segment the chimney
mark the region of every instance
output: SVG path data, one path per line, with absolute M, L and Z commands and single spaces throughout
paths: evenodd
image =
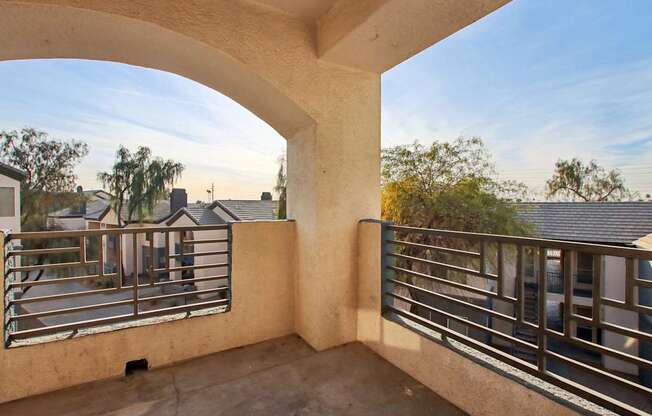
M 80 186 L 77 186 L 76 190 L 78 195 L 76 196 L 79 198 L 78 203 L 79 201 L 79 213 L 83 216 L 85 216 L 87 212 L 87 203 L 86 199 L 83 194 L 83 188 L 80 184 Z
M 172 214 L 178 211 L 179 209 L 187 207 L 187 194 L 185 189 L 181 188 L 173 188 L 170 194 L 170 211 Z
M 261 197 L 260 199 L 266 201 L 270 201 L 272 200 L 272 196 L 271 192 L 262 192 Z

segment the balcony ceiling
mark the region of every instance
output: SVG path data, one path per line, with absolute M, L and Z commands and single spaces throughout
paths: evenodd
M 338 0 L 253 0 L 256 2 L 270 6 L 283 11 L 289 14 L 299 17 L 304 20 L 309 21 L 314 21 L 316 20 L 330 9 Z

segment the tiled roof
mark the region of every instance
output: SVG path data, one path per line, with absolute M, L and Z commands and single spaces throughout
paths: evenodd
M 246 221 L 257 220 L 275 220 L 278 206 L 278 201 L 268 200 L 219 200 L 214 202 L 228 213 L 234 216 L 236 220 Z
M 11 178 L 20 181 L 24 180 L 27 177 L 25 172 L 10 165 L 0 162 L 0 174 Z
M 537 236 L 541 238 L 596 243 L 632 244 L 636 240 L 652 233 L 652 202 L 537 202 L 516 204 L 519 217 L 533 225 Z
M 109 198 L 111 197 L 103 191 L 90 190 L 82 192 L 86 200 L 86 213 L 84 217 L 91 220 L 99 220 L 110 206 Z M 79 206 L 75 205 L 73 206 L 64 208 L 49 214 L 50 217 L 63 218 L 67 218 L 82 217 L 82 216 Z
M 189 204 L 186 210 L 200 225 L 206 225 L 225 224 L 226 222 L 213 211 L 205 206 L 196 204 Z

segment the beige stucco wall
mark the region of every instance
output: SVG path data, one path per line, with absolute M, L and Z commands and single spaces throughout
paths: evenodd
M 238 223 L 233 226 L 233 299 L 231 312 L 127 329 L 20 348 L 0 349 L 0 402 L 7 401 L 104 378 L 122 376 L 126 361 L 144 358 L 154 367 L 164 366 L 175 362 L 288 334 L 294 333 L 293 267 L 291 254 L 294 249 L 295 224 L 291 222 L 255 222 L 251 223 Z
M 357 336 L 359 341 L 363 342 L 383 357 L 446 399 L 470 414 L 494 416 L 511 415 L 577 415 L 573 410 L 555 402 L 534 391 L 474 362 L 451 350 L 395 323 L 382 318 L 380 314 L 380 224 L 376 222 L 360 222 L 359 227 L 359 252 L 358 327 Z
M 296 229 L 298 245 L 296 275 L 297 332 L 314 347 L 322 349 L 354 340 L 356 332 L 356 274 L 355 261 L 357 220 L 380 215 L 380 74 L 318 60 L 314 35 L 314 26 L 299 18 L 252 1 L 238 0 L 219 0 L 197 3 L 186 0 L 163 0 L 152 2 L 85 0 L 50 0 L 18 1 L 0 0 L 0 60 L 12 59 L 64 57 L 109 60 L 165 70 L 196 80 L 229 96 L 267 122 L 288 140 L 288 216 L 297 221 Z

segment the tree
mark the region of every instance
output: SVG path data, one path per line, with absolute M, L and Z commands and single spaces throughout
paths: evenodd
M 519 219 L 515 206 L 509 201 L 525 194 L 526 187 L 518 182 L 497 180 L 493 166 L 480 138 L 467 138 L 461 137 L 449 143 L 435 141 L 429 147 L 418 143 L 384 149 L 382 153 L 382 218 L 400 225 L 473 232 L 514 235 L 526 235 L 530 233 L 530 226 Z M 479 258 L 448 254 L 444 251 L 428 248 L 434 246 L 447 247 L 460 250 L 480 252 L 479 242 L 466 239 L 445 237 L 429 234 L 399 232 L 398 239 L 417 244 L 408 246 L 394 246 L 399 253 L 433 261 L 429 263 L 412 261 L 404 266 L 418 272 L 440 277 L 488 290 L 488 283 L 482 279 L 439 265 L 445 263 L 480 270 Z M 465 291 L 432 282 L 417 281 L 414 277 L 404 275 L 400 278 L 426 289 L 460 297 L 468 295 Z M 411 289 L 399 288 L 412 298 L 424 303 L 433 304 L 434 299 Z M 495 245 L 488 248 L 487 261 L 495 270 L 497 255 Z M 513 262 L 515 257 L 514 250 L 506 250 L 506 262 Z M 417 308 L 413 309 L 413 313 L 422 313 Z
M 497 180 L 489 157 L 480 138 L 461 138 L 449 143 L 436 141 L 427 147 L 418 143 L 386 149 L 382 151 L 382 218 L 396 223 L 428 228 L 441 228 L 464 231 L 504 234 L 525 234 L 528 227 L 517 218 L 515 209 L 508 201 L 525 194 L 526 187 L 518 182 Z
M 183 164 L 157 157 L 152 158 L 151 151 L 148 147 L 140 146 L 134 154 L 122 145 L 116 153 L 116 159 L 110 172 L 102 172 L 98 174 L 98 179 L 107 191 L 113 195 L 112 206 L 118 217 L 119 226 L 123 226 L 122 212 L 126 209 L 126 223 L 132 222 L 136 217 L 140 223 L 147 214 L 152 212 L 156 203 L 167 195 L 167 187 L 172 185 L 181 175 L 184 169 Z
M 26 172 L 26 178 L 21 184 L 21 224 L 23 231 L 38 231 L 46 228 L 48 213 L 77 202 L 78 195 L 72 192 L 77 179 L 74 169 L 88 153 L 88 148 L 85 143 L 73 140 L 67 142 L 50 138 L 46 132 L 36 130 L 32 128 L 24 128 L 20 131 L 0 132 L 0 158 L 13 166 Z
M 279 196 L 278 208 L 277 215 L 277 219 L 287 219 L 287 178 L 286 163 L 286 159 L 285 155 L 281 155 L 278 159 L 279 167 L 277 174 L 277 181 L 274 190 Z
M 618 201 L 624 199 L 630 199 L 635 196 L 627 187 L 619 171 L 615 170 L 607 171 L 593 160 L 586 165 L 576 157 L 571 160 L 558 160 L 555 165 L 555 171 L 552 178 L 546 182 L 546 198 L 551 199 L 559 196 L 574 201 L 595 201 L 599 202 L 612 201 Z

